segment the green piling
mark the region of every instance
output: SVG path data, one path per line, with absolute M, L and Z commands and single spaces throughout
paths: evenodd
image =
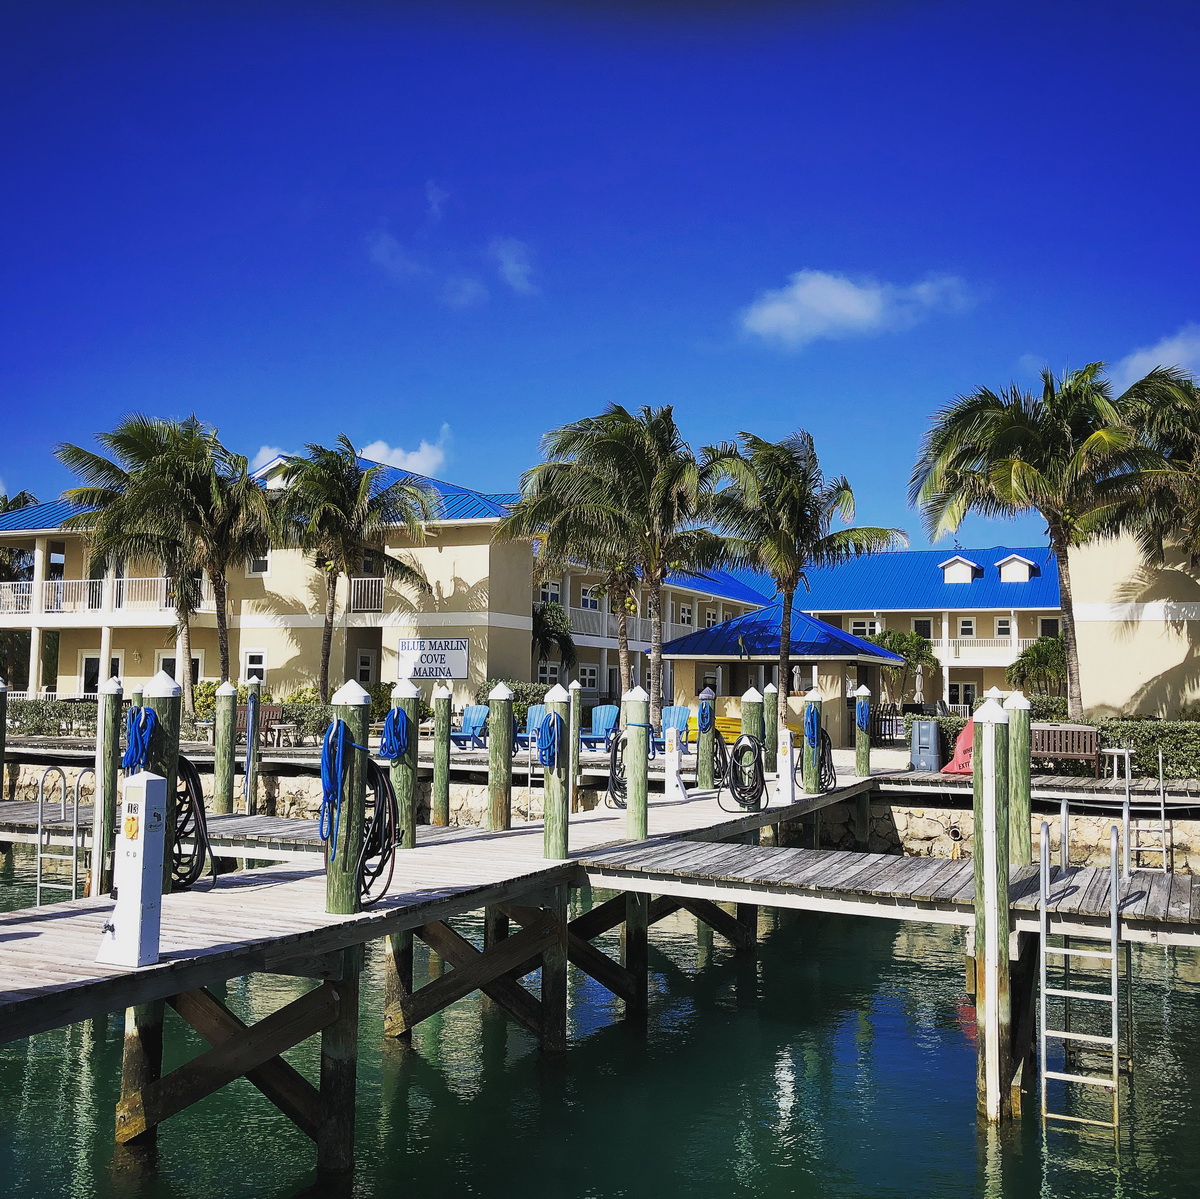
M 327 861 L 326 911 L 332 914 L 354 914 L 360 910 L 357 868 L 364 838 L 367 755 L 358 749 L 350 749 L 347 754 L 346 767 L 341 790 L 341 805 L 335 854 L 330 846 Z M 332 696 L 333 719 L 345 721 L 350 742 L 365 747 L 369 730 L 370 696 L 357 682 L 350 680 Z
M 452 692 L 446 686 L 440 685 L 433 691 L 432 702 L 434 718 L 433 776 L 431 799 L 431 824 L 440 827 L 449 826 L 450 803 L 449 790 L 450 785 L 451 717 Z
M 855 706 L 855 728 L 856 774 L 861 778 L 869 778 L 871 773 L 870 756 L 870 702 L 871 690 L 863 684 L 854 693 L 856 701 Z
M 181 709 L 181 686 L 165 672 L 159 671 L 145 688 L 145 705 L 155 711 L 157 719 L 156 730 L 151 738 L 146 769 L 166 779 L 166 808 L 164 826 L 164 864 L 163 893 L 169 893 L 171 889 L 172 857 L 175 821 L 175 800 L 177 785 Z
M 561 722 L 562 738 L 554 766 L 545 768 L 543 779 L 544 857 L 552 859 L 566 859 L 568 852 L 569 806 L 568 786 L 570 774 L 569 733 L 570 697 L 567 690 L 557 684 L 547 692 L 544 700 L 548 716 L 557 716 Z
M 236 728 L 237 688 L 226 680 L 217 688 L 215 696 L 214 731 L 214 769 L 213 814 L 230 814 L 233 810 L 234 783 L 236 771 Z
M 741 734 L 755 737 L 761 744 L 764 740 L 764 697 L 756 688 L 752 687 L 741 696 Z
M 1009 787 L 1008 797 L 1009 815 L 1009 841 L 1010 863 L 1014 865 L 1025 865 L 1032 861 L 1031 798 L 1031 702 L 1018 690 L 1008 697 L 1003 706 L 1008 715 Z
M 697 790 L 712 790 L 715 784 L 714 773 L 714 745 L 717 734 L 715 723 L 715 708 L 713 725 L 706 731 L 699 728 L 699 716 L 696 753 L 697 757 Z M 712 688 L 707 687 L 701 691 L 698 699 L 700 704 L 715 704 L 715 693 Z
M 499 683 L 489 694 L 488 744 L 489 752 L 489 796 L 488 831 L 507 830 L 511 828 L 513 725 L 513 692 L 503 683 Z
M 121 757 L 120 739 L 121 735 L 123 699 L 121 682 L 113 677 L 100 686 L 98 696 L 97 742 L 93 815 L 91 881 L 90 896 L 95 897 L 111 892 L 117 804 L 118 774 Z
M 391 782 L 397 798 L 399 821 L 399 843 L 402 850 L 416 847 L 416 803 L 420 710 L 420 693 L 410 679 L 398 681 L 391 693 L 392 707 L 404 712 L 407 720 L 408 740 L 405 752 L 391 762 L 390 771 Z
M 804 730 L 802 734 L 803 778 L 805 793 L 809 795 L 817 795 L 820 787 L 819 777 L 820 739 L 822 704 L 821 693 L 814 688 L 805 696 L 805 711 Z M 810 744 L 807 733 L 811 718 L 809 713 L 814 711 L 818 733 L 815 746 Z
M 623 703 L 626 731 L 625 759 L 627 788 L 626 833 L 628 839 L 636 841 L 644 840 L 648 834 L 648 801 L 649 697 L 644 689 L 638 685 L 623 696 Z
M 7 795 L 5 788 L 5 777 L 6 765 L 5 761 L 8 691 L 6 682 L 0 678 L 0 800 L 6 799 Z
M 568 751 L 568 811 L 574 812 L 579 810 L 578 793 L 580 777 L 582 717 L 582 686 L 578 680 L 573 680 L 569 686 Z
M 248 692 L 247 729 L 245 779 L 245 806 L 247 815 L 254 815 L 257 807 L 257 789 L 259 770 L 261 732 L 261 679 L 253 678 L 247 682 Z M 257 717 L 252 731 L 249 717 L 249 701 L 254 701 Z M 359 744 L 366 744 L 363 739 Z
M 773 683 L 767 683 L 763 693 L 763 721 L 764 731 L 763 738 L 765 767 L 768 773 L 775 773 L 778 751 L 779 715 L 779 691 Z

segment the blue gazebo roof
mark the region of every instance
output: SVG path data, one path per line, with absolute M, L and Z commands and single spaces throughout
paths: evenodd
M 774 660 L 779 654 L 782 604 L 775 604 L 708 628 L 700 629 L 664 644 L 663 657 L 671 659 L 736 660 Z M 852 635 L 832 625 L 798 611 L 793 611 L 790 645 L 792 661 L 841 659 L 891 665 L 904 661 L 899 656 L 873 643 Z

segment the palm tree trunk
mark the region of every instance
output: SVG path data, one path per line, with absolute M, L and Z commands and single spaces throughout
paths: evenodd
M 326 577 L 326 604 L 321 646 L 320 667 L 318 689 L 322 702 L 327 703 L 329 698 L 329 669 L 333 629 L 336 611 L 338 572 L 328 571 Z
M 1083 715 L 1079 660 L 1069 563 L 1069 546 L 1065 536 L 1052 532 L 1051 543 L 1056 557 L 1059 579 L 1061 614 L 1061 631 L 1067 671 L 1068 718 L 1075 720 L 1082 719 Z
M 625 597 L 622 596 L 616 607 L 616 630 L 618 646 L 619 672 L 621 693 L 623 694 L 631 688 L 631 661 L 628 632 L 628 610 L 625 604 Z
M 181 608 L 177 610 L 178 648 L 176 667 L 178 680 L 182 689 L 182 700 L 183 712 L 190 717 L 194 717 L 194 705 L 192 675 L 192 658 L 190 628 L 190 612 L 185 608 Z
M 647 602 L 651 623 L 650 680 L 649 698 L 650 704 L 650 723 L 657 728 L 661 725 L 662 701 L 662 644 L 661 583 L 655 580 L 647 587 Z
M 230 675 L 227 600 L 227 585 L 224 569 L 210 573 L 214 597 L 219 654 L 220 678 L 222 682 L 229 681 Z
M 795 589 L 784 587 L 782 591 L 782 606 L 780 628 L 780 639 L 778 659 L 779 681 L 779 690 L 782 702 L 779 709 L 781 722 L 786 719 L 787 705 L 786 701 L 791 692 L 791 676 L 790 647 L 794 593 Z

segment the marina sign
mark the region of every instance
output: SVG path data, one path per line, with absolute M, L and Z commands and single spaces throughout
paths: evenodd
M 466 679 L 468 675 L 468 638 L 415 638 L 400 640 L 398 648 L 398 674 L 400 678 L 446 680 Z

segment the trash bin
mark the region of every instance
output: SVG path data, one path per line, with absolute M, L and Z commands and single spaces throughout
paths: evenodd
M 937 772 L 941 769 L 940 736 L 938 721 L 918 719 L 912 722 L 911 745 L 911 765 L 914 770 Z

